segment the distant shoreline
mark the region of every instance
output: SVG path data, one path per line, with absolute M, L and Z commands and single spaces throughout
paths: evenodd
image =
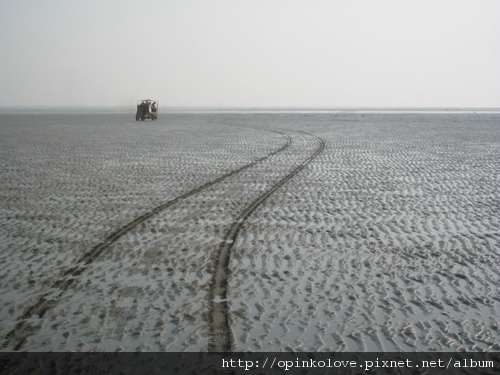
M 457 107 L 358 107 L 237 107 L 181 106 L 160 106 L 160 113 L 445 113 L 464 113 L 468 114 L 473 113 L 500 113 L 500 108 L 478 107 L 480 108 L 470 107 L 459 108 Z M 135 113 L 135 105 L 129 106 L 0 106 L 0 114 L 43 113 L 87 113 L 91 112 L 102 113 L 114 113 L 118 112 Z

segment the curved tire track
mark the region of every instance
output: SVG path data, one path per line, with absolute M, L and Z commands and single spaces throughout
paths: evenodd
M 78 276 L 82 274 L 88 265 L 92 263 L 100 254 L 121 237 L 135 228 L 139 225 L 155 215 L 184 199 L 191 196 L 255 165 L 283 151 L 291 145 L 291 137 L 282 132 L 271 130 L 267 130 L 272 132 L 284 135 L 287 139 L 284 145 L 278 149 L 252 162 L 230 172 L 216 179 L 206 183 L 156 207 L 152 210 L 143 214 L 127 224 L 121 227 L 109 235 L 101 242 L 88 251 L 77 261 L 77 265 L 64 272 L 60 278 L 49 287 L 61 290 L 57 296 L 54 296 L 52 292 L 45 293 L 38 298 L 37 302 L 25 310 L 23 314 L 16 319 L 19 321 L 16 325 L 5 337 L 5 341 L 1 346 L 2 350 L 12 345 L 14 350 L 19 350 L 28 335 L 34 334 L 35 328 L 26 320 L 35 315 L 42 317 L 48 309 L 55 305 L 64 292 L 68 289 Z
M 279 188 L 292 178 L 323 151 L 325 144 L 322 139 L 314 135 L 303 132 L 305 134 L 314 136 L 319 142 L 319 146 L 313 154 L 271 188 L 256 199 L 234 220 L 218 250 L 214 263 L 212 278 L 210 282 L 208 297 L 208 314 L 210 342 L 208 348 L 208 352 L 230 353 L 232 340 L 229 322 L 229 309 L 227 301 L 229 266 L 231 251 L 241 226 L 257 207 Z

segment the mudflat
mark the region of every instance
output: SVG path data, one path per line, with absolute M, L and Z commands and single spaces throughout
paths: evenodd
M 46 113 L 0 114 L 0 337 L 3 351 L 219 351 L 496 351 L 500 350 L 500 270 L 498 265 L 500 238 L 500 114 L 461 113 L 165 113 L 155 122 L 136 122 L 130 113 Z

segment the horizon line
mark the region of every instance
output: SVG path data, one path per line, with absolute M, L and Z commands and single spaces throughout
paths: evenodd
M 231 110 L 238 109 L 254 110 L 254 109 L 277 110 L 297 109 L 304 110 L 388 110 L 404 110 L 408 109 L 413 110 L 423 109 L 428 110 L 434 109 L 439 110 L 445 110 L 449 109 L 456 110 L 471 110 L 475 109 L 486 110 L 500 110 L 500 107 L 490 106 L 238 106 L 204 105 L 162 105 L 161 108 L 180 109 L 227 109 Z M 70 109 L 115 108 L 125 109 L 130 108 L 135 108 L 134 104 L 130 105 L 0 105 L 0 109 L 62 109 L 66 108 Z

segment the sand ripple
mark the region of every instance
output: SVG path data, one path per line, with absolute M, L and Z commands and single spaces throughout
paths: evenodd
M 500 146 L 498 115 L 355 114 L 265 115 L 177 114 L 153 123 L 137 124 L 126 115 L 83 115 L 2 116 L 0 131 L 0 232 L 1 288 L 0 335 L 4 336 L 18 324 L 17 319 L 44 294 L 57 301 L 41 317 L 35 315 L 26 320 L 22 334 L 30 333 L 19 350 L 40 351 L 97 350 L 199 351 L 208 349 L 207 292 L 216 250 L 234 219 L 251 202 L 305 160 L 316 146 L 316 138 L 299 132 L 306 131 L 325 139 L 326 147 L 322 154 L 257 208 L 241 228 L 231 253 L 228 302 L 234 350 L 433 351 L 498 351 L 500 341 L 498 252 L 500 240 L 498 157 Z M 63 295 L 56 282 L 87 251 L 117 229 L 160 204 L 276 150 L 286 142 L 286 135 L 266 130 L 279 130 L 292 138 L 289 148 L 180 202 L 140 224 L 109 247 L 77 277 Z

